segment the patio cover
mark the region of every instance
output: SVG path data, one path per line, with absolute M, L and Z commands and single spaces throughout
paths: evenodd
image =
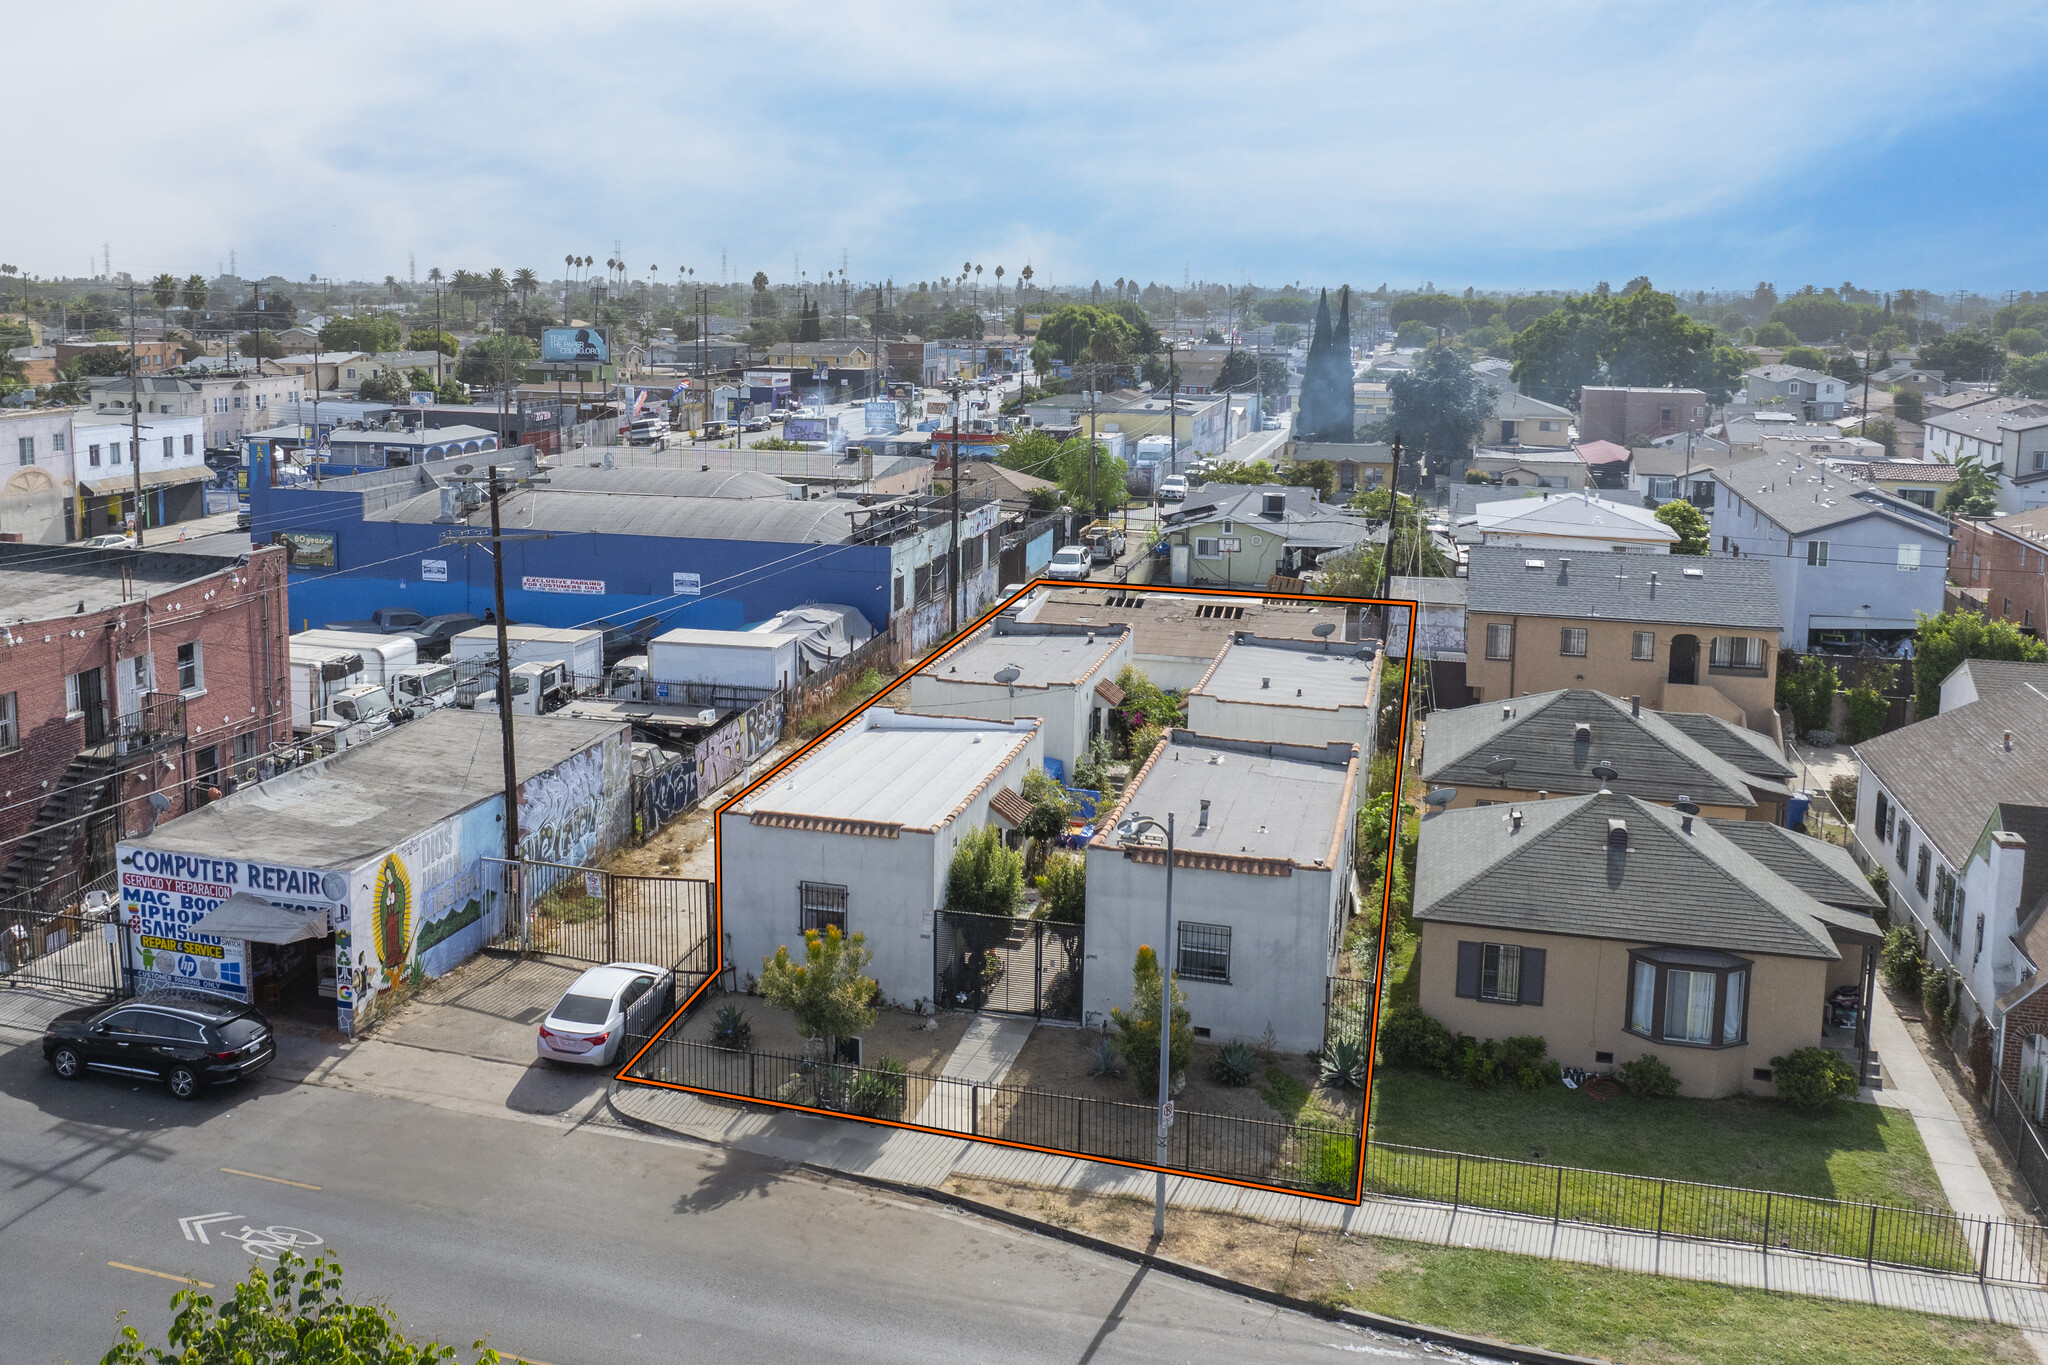
M 329 932 L 325 913 L 301 911 L 274 905 L 252 894 L 237 892 L 191 926 L 190 932 L 278 945 L 304 940 L 325 938 Z

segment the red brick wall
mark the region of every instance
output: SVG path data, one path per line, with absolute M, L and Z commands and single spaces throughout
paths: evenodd
M 2048 545 L 2024 542 L 2011 535 L 1995 532 L 1983 523 L 1959 518 L 1954 525 L 1948 576 L 1958 585 L 1982 590 L 1989 616 L 2032 628 L 2037 632 L 2048 630 Z
M 102 669 L 111 720 L 120 706 L 116 661 L 149 652 L 159 694 L 177 690 L 179 645 L 196 640 L 202 647 L 204 690 L 186 699 L 186 741 L 144 761 L 132 761 L 116 783 L 117 834 L 141 833 L 156 817 L 147 796 L 159 790 L 172 802 L 162 819 L 184 812 L 202 748 L 217 744 L 226 763 L 236 734 L 252 735 L 258 753 L 290 736 L 287 611 L 282 550 L 265 547 L 242 566 L 225 560 L 218 571 L 158 592 L 103 611 L 7 626 L 17 643 L 0 642 L 0 690 L 16 693 L 20 748 L 0 755 L 0 868 L 84 743 L 84 720 L 66 717 L 66 677 L 94 667 Z
M 1578 425 L 1580 441 L 1606 440 L 1625 445 L 1630 435 L 1658 436 L 1686 430 L 1704 431 L 1710 412 L 1704 393 L 1694 390 L 1664 390 L 1641 392 L 1589 387 L 1581 390 L 1581 411 Z M 1661 413 L 1669 407 L 1673 419 L 1665 423 Z
M 2006 1011 L 2003 1018 L 2002 1049 L 1999 1061 L 2000 1074 L 2011 1093 L 2016 1096 L 2020 1094 L 2020 1067 L 2025 1040 L 2034 1033 L 2048 1033 L 2048 988 L 2033 993 Z

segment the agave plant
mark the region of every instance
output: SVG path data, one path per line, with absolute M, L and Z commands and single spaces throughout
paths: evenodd
M 1211 1065 L 1212 1078 L 1218 1083 L 1226 1086 L 1237 1087 L 1250 1083 L 1257 1071 L 1257 1059 L 1252 1047 L 1241 1041 L 1232 1041 L 1221 1048 Z
M 1124 1067 L 1124 1059 L 1116 1040 L 1106 1035 L 1098 1038 L 1090 1047 L 1091 1074 L 1096 1076 L 1113 1077 L 1122 1074 Z
M 727 1005 L 720 1009 L 714 1020 L 713 1041 L 720 1046 L 733 1049 L 746 1049 L 751 1043 L 751 1024 L 748 1020 L 745 1011 L 736 1005 Z
M 1334 1040 L 1323 1052 L 1320 1069 L 1320 1077 L 1323 1082 L 1344 1089 L 1364 1089 L 1368 1070 L 1368 1053 L 1362 1039 L 1346 1036 Z

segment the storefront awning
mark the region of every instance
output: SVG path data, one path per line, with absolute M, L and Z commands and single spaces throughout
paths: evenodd
M 142 483 L 145 490 L 206 480 L 215 476 L 214 471 L 202 465 L 144 472 Z M 93 496 L 112 496 L 134 492 L 135 478 L 131 473 L 125 477 L 116 476 L 100 479 L 80 481 L 80 486 Z
M 191 926 L 190 932 L 278 945 L 304 940 L 325 938 L 330 933 L 325 913 L 301 911 L 274 905 L 248 893 L 235 893 Z

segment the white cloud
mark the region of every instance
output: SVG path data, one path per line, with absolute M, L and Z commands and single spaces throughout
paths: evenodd
M 1374 268 L 1373 260 L 1446 252 L 1527 257 L 1643 238 L 1752 204 L 1766 234 L 1771 196 L 1839 159 L 1985 100 L 2040 63 L 2048 33 L 2030 10 L 1994 3 L 1957 14 L 1917 3 L 1720 5 L 1683 13 L 1629 4 L 1231 5 L 1006 7 L 853 3 L 819 11 L 632 2 L 602 6 L 365 4 L 303 16 L 270 8 L 125 4 L 97 11 L 91 80 L 69 59 L 19 65 L 17 106 L 41 109 L 49 149 L 22 159 L 8 192 L 49 211 L 10 214 L 8 255 L 38 273 L 73 272 L 108 238 L 118 269 L 209 271 L 235 247 L 244 271 L 378 277 L 417 268 L 531 264 L 547 276 L 569 251 L 608 257 L 616 238 L 629 261 L 715 273 L 724 246 L 739 276 L 761 267 L 782 279 L 795 252 L 814 278 L 846 249 L 855 278 L 931 279 L 967 260 L 1036 265 L 1042 279 L 1262 274 Z M 68 53 L 81 39 L 74 17 L 45 10 L 13 20 L 14 50 Z

